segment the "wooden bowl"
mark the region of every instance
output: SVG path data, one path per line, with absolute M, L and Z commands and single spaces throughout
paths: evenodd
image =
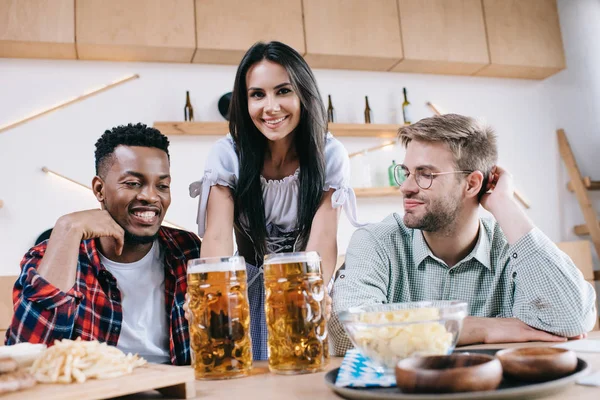
M 472 354 L 467 353 L 444 356 L 414 357 L 402 360 L 397 365 L 395 370 L 397 385 L 404 393 L 446 393 L 476 391 L 486 391 L 496 389 L 502 380 L 502 369 L 500 361 L 492 356 L 481 354 Z
M 505 376 L 524 381 L 540 382 L 559 378 L 575 371 L 577 366 L 577 355 L 572 351 L 564 349 L 551 347 L 524 347 L 502 350 L 496 353 L 497 357 L 501 362 Z

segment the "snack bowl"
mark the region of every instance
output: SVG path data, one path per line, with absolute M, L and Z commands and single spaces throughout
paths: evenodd
M 406 358 L 418 356 L 445 355 L 452 353 L 458 340 L 464 318 L 467 314 L 467 303 L 462 301 L 425 301 L 401 303 L 385 304 L 354 307 L 340 313 L 339 318 L 351 341 L 358 350 L 368 359 L 371 366 L 381 373 L 394 374 L 394 370 L 398 362 Z
M 569 374 L 575 371 L 577 367 L 577 357 L 575 352 L 566 349 L 551 347 L 521 347 L 502 350 L 496 353 L 496 357 L 500 360 L 506 377 L 523 381 L 539 382 L 551 380 L 559 378 Z
M 496 390 L 502 379 L 502 367 L 500 361 L 493 356 L 482 354 L 461 353 L 444 356 L 415 357 L 402 360 L 397 365 L 395 370 L 397 386 L 405 393 L 448 393 Z

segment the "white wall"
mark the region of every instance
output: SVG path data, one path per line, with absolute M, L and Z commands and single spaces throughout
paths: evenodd
M 52 226 L 58 217 L 66 213 L 98 206 L 90 192 L 40 172 L 42 165 L 89 185 L 94 172 L 93 145 L 104 130 L 119 124 L 141 121 L 150 125 L 155 121 L 181 120 L 183 112 L 185 90 L 190 90 L 197 120 L 207 121 L 221 120 L 217 107 L 218 97 L 232 88 L 236 68 L 228 66 L 0 59 L 0 127 L 46 107 L 132 73 L 139 73 L 141 78 L 41 118 L 0 134 L 0 198 L 6 203 L 0 211 L 0 275 L 18 274 L 20 258 L 41 232 Z M 564 126 L 569 134 L 578 158 L 590 157 L 581 169 L 592 175 L 596 166 L 592 157 L 598 151 L 598 118 L 593 111 L 600 102 L 600 76 L 597 75 L 591 89 L 592 65 L 582 56 L 571 57 L 576 42 L 591 43 L 592 32 L 585 33 L 581 23 L 600 34 L 600 27 L 592 27 L 599 19 L 587 11 L 598 6 L 598 1 L 579 0 L 575 14 L 565 0 L 559 2 L 570 70 L 546 81 L 537 81 L 350 71 L 315 70 L 322 95 L 332 94 L 338 122 L 362 122 L 364 95 L 368 95 L 376 123 L 399 123 L 402 87 L 407 86 L 415 120 L 431 115 L 424 102 L 432 101 L 445 110 L 484 118 L 498 130 L 500 163 L 514 173 L 517 187 L 533 204 L 528 213 L 535 223 L 554 240 L 566 239 L 567 229 L 560 216 L 564 211 L 559 202 L 559 193 L 564 191 L 558 180 L 563 179 L 554 130 Z M 171 137 L 172 183 L 172 204 L 166 219 L 190 230 L 195 230 L 196 201 L 188 197 L 188 183 L 200 178 L 203 164 L 214 137 Z M 393 211 L 401 211 L 401 198 L 380 198 L 376 199 L 359 199 L 359 216 L 364 221 L 378 221 Z M 402 150 L 395 150 L 369 155 L 373 175 L 385 174 L 392 159 L 402 160 Z M 341 138 L 350 152 L 381 143 L 381 139 Z M 340 254 L 344 252 L 354 229 L 343 216 L 339 231 Z M 589 70 L 587 77 L 579 77 L 580 69 Z M 594 135 L 594 149 L 588 141 Z
M 93 144 L 106 128 L 133 121 L 152 122 L 181 119 L 185 90 L 190 89 L 197 120 L 220 120 L 216 103 L 221 94 L 231 89 L 235 67 L 161 64 L 131 64 L 99 62 L 14 60 L 0 60 L 0 123 L 8 123 L 39 109 L 134 72 L 141 74 L 140 79 L 16 128 L 0 135 L 0 196 L 6 204 L 0 211 L 0 274 L 17 274 L 19 260 L 40 232 L 52 226 L 57 218 L 64 213 L 97 206 L 92 194 L 44 174 L 39 170 L 44 165 L 78 181 L 89 183 L 93 174 Z M 430 115 L 424 102 L 433 101 L 447 110 L 485 118 L 499 130 L 501 162 L 515 173 L 518 186 L 533 204 L 530 215 L 553 239 L 558 239 L 560 228 L 556 219 L 545 218 L 558 210 L 556 183 L 557 165 L 555 140 L 549 140 L 556 125 L 551 121 L 542 82 L 495 79 L 319 70 L 316 75 L 323 94 L 332 93 L 338 121 L 361 122 L 364 96 L 368 94 L 376 123 L 393 122 L 391 110 L 400 109 L 402 86 L 408 87 L 416 119 Z M 191 230 L 195 229 L 196 202 L 187 196 L 187 184 L 200 177 L 205 157 L 214 138 L 194 137 L 172 137 L 172 204 L 166 219 Z M 400 198 L 359 200 L 359 213 L 363 220 L 376 221 L 401 208 Z M 371 170 L 386 173 L 392 158 L 402 159 L 401 154 L 382 152 L 368 157 L 374 162 L 381 160 L 381 165 L 373 165 Z M 379 143 L 380 139 L 341 139 L 352 152 Z M 353 229 L 343 217 L 339 233 L 340 252 L 344 252 Z M 541 182 L 531 165 L 542 166 L 551 173 Z
M 567 69 L 547 80 L 548 96 L 554 117 L 565 130 L 582 175 L 589 176 L 596 180 L 600 180 L 600 164 L 598 160 L 600 153 L 600 6 L 600 0 L 558 0 L 561 28 L 567 61 Z M 564 184 L 570 180 L 561 159 L 559 201 L 562 206 L 559 213 L 563 219 L 561 233 L 562 240 L 579 240 L 572 231 L 573 225 L 584 224 L 584 219 L 574 194 L 566 191 Z M 596 210 L 600 211 L 600 192 L 588 192 Z M 594 250 L 595 263 L 598 267 L 598 259 Z

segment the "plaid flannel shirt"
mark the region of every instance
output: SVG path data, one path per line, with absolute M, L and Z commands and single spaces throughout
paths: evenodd
M 339 313 L 349 308 L 363 305 L 432 300 L 461 300 L 469 302 L 469 315 L 480 317 L 516 317 L 532 327 L 563 336 L 575 336 L 593 329 L 596 319 L 595 292 L 568 256 L 558 249 L 556 245 L 536 227 L 513 244 L 509 245 L 498 223 L 490 219 L 481 219 L 477 244 L 470 254 L 451 268 L 431 252 L 421 231 L 407 228 L 399 214 L 393 214 L 381 222 L 357 230 L 353 235 L 347 250 L 344 270 L 340 272 L 333 289 L 333 312 L 329 325 L 330 335 L 336 355 L 342 355 L 352 346 L 338 317 Z
M 76 281 L 73 287 L 65 293 L 44 279 L 37 271 L 47 247 L 47 241 L 32 248 L 24 257 L 21 263 L 22 270 L 13 290 L 14 317 L 6 335 L 6 345 L 22 342 L 53 344 L 56 339 L 72 339 L 80 337 L 84 340 L 97 340 L 116 346 L 119 338 L 123 315 L 121 296 L 116 280 L 108 270 L 102 265 L 99 257 L 97 239 L 82 240 L 79 249 L 79 256 Z M 189 232 L 165 227 L 160 227 L 158 241 L 164 253 L 165 285 L 165 306 L 170 319 L 169 330 L 169 348 L 171 363 L 175 365 L 191 364 L 188 323 L 184 316 L 183 306 L 187 287 L 187 260 L 199 258 L 201 244 L 198 237 Z

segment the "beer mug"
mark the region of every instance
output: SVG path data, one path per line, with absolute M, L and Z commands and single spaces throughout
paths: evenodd
M 327 323 L 325 315 L 325 298 L 326 290 L 321 273 L 320 258 L 316 251 L 267 255 L 264 260 L 265 300 L 265 309 L 268 334 L 269 369 L 277 374 L 295 374 L 316 372 L 324 369 L 329 359 L 327 331 Z
M 246 280 L 246 265 L 243 257 L 215 257 L 195 259 L 188 262 L 187 277 L 189 300 L 189 309 L 192 316 L 189 322 L 190 329 L 191 357 L 196 379 L 226 379 L 248 375 L 252 367 L 252 354 L 250 332 L 250 316 Z

